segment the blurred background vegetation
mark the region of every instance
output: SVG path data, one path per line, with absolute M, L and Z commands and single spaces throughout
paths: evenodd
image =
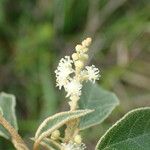
M 59 59 L 65 55 L 70 55 L 74 49 L 75 45 L 80 42 L 85 38 L 89 36 L 93 38 L 93 43 L 90 52 L 90 59 L 89 63 L 94 64 L 101 70 L 101 78 L 99 82 L 100 86 L 115 92 L 119 98 L 121 103 L 120 105 L 103 124 L 95 128 L 90 129 L 90 136 L 86 131 L 82 135 L 86 137 L 85 141 L 90 150 L 94 149 L 94 145 L 98 140 L 101 134 L 105 132 L 107 128 L 128 111 L 134 108 L 144 106 L 150 106 L 150 33 L 150 5 L 149 0 L 12 0 L 0 0 L 0 91 L 3 91 L 15 94 L 17 99 L 17 111 L 18 123 L 20 128 L 19 132 L 25 137 L 32 137 L 40 121 L 47 116 L 55 113 L 59 111 L 68 109 L 66 103 L 63 92 L 55 88 L 55 76 L 54 71 L 58 63 Z M 13 150 L 12 145 L 4 139 L 0 138 L 0 150 Z M 30 140 L 26 141 L 30 144 Z

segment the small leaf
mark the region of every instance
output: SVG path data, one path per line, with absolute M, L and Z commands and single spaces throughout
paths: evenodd
M 49 138 L 44 138 L 40 143 L 40 145 L 44 147 L 48 150 L 61 150 L 61 145 L 57 143 L 57 142 L 52 140 Z M 31 138 L 31 140 L 35 141 L 34 138 Z
M 96 110 L 94 112 L 83 117 L 82 118 L 80 124 L 80 129 L 82 130 L 89 127 L 96 125 L 100 123 L 109 116 L 112 111 L 119 103 L 118 98 L 112 93 L 105 90 L 101 88 L 96 84 L 93 84 L 89 82 L 85 84 L 83 88 L 83 92 L 80 101 L 80 109 L 92 109 Z
M 17 130 L 18 130 L 17 121 L 15 113 L 15 109 L 16 103 L 15 96 L 10 94 L 7 94 L 3 92 L 1 92 L 0 95 L 0 110 L 1 110 L 0 112 L 2 112 L 4 118 Z M 0 125 L 0 136 L 5 137 L 3 138 L 9 139 L 10 137 L 10 135 L 2 125 Z
M 79 118 L 89 113 L 93 112 L 93 110 L 89 110 L 85 109 L 87 110 L 80 110 L 72 111 L 62 112 L 54 115 L 45 119 L 39 127 L 35 135 L 35 140 L 40 139 L 42 139 L 48 136 L 55 130 L 59 128 L 68 122 L 68 121 L 73 120 L 77 118 Z
M 141 108 L 133 110 L 128 113 L 121 119 L 108 130 L 100 140 L 97 145 L 96 148 L 96 150 L 139 150 L 149 150 L 150 148 L 150 107 L 144 107 L 146 108 Z

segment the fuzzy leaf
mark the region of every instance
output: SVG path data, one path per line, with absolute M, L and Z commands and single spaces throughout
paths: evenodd
M 43 139 L 43 138 L 48 136 L 55 130 L 59 128 L 65 124 L 69 121 L 74 119 L 79 118 L 89 113 L 93 112 L 93 110 L 89 110 L 85 109 L 87 110 L 82 110 L 70 111 L 58 113 L 52 116 L 45 119 L 39 127 L 35 135 L 35 140 L 41 138 L 39 139 Z
M 139 150 L 149 150 L 150 148 L 150 107 L 145 107 L 147 108 L 141 108 L 133 110 L 128 113 L 121 119 L 108 130 L 105 134 L 100 140 L 97 145 L 96 150 Z
M 96 110 L 94 112 L 83 117 L 82 118 L 80 124 L 80 129 L 82 130 L 89 127 L 96 125 L 100 123 L 109 116 L 112 111 L 119 103 L 118 98 L 112 93 L 105 90 L 101 88 L 96 84 L 93 84 L 89 82 L 85 84 L 83 88 L 83 92 L 80 101 L 80 109 L 92 109 Z
M 15 109 L 16 103 L 15 96 L 11 94 L 7 94 L 3 92 L 1 92 L 0 95 L 0 110 L 2 111 L 0 111 L 3 115 L 4 118 L 17 130 L 18 130 L 17 121 L 15 113 Z M 5 137 L 3 138 L 9 139 L 10 137 L 10 135 L 2 125 L 0 125 L 0 136 Z

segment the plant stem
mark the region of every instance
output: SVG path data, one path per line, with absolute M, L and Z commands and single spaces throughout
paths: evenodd
M 0 114 L 0 124 L 8 131 L 11 136 L 13 145 L 14 145 L 17 150 L 29 150 L 25 143 L 18 133 L 17 132 L 5 118 Z
M 33 150 L 38 150 L 39 148 L 38 149 L 40 142 L 38 139 L 37 141 L 35 141 L 33 148 Z
M 68 141 L 73 140 L 74 136 L 78 133 L 79 130 L 78 129 L 79 119 L 76 119 L 72 120 L 67 123 L 67 127 L 65 131 L 65 142 L 70 142 Z

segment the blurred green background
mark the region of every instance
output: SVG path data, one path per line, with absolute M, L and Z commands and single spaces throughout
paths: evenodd
M 149 0 L 12 0 L 0 0 L 0 91 L 4 91 L 10 93 L 15 94 L 17 99 L 17 111 L 18 123 L 20 128 L 19 132 L 23 135 L 27 142 L 31 144 L 30 140 L 26 137 L 32 137 L 41 120 L 47 116 L 63 110 L 68 110 L 63 92 L 55 88 L 55 77 L 54 70 L 56 69 L 59 59 L 65 55 L 70 55 L 74 49 L 75 45 L 87 37 L 92 37 L 93 41 L 90 52 L 90 64 L 94 64 L 101 70 L 101 78 L 98 83 L 104 88 L 115 92 L 119 98 L 121 103 L 120 105 L 103 124 L 95 128 L 90 128 L 90 135 L 86 132 L 82 133 L 89 150 L 94 149 L 94 145 L 98 140 L 101 135 L 111 125 L 128 111 L 134 108 L 144 106 L 150 106 L 150 33 L 150 5 Z M 14 149 L 10 143 L 4 139 L 0 138 L 0 150 L 12 150 Z

